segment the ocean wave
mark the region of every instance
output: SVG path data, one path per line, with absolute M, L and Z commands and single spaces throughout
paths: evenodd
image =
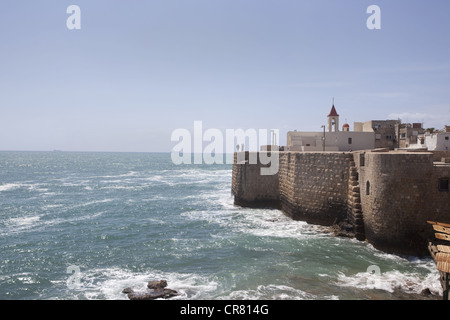
M 236 220 L 235 228 L 239 229 L 241 232 L 251 234 L 256 236 L 265 237 L 292 238 L 300 239 L 301 238 L 318 238 L 329 237 L 329 234 L 324 227 L 309 224 L 305 222 L 293 220 L 285 215 L 282 211 L 274 209 L 240 209 L 238 214 L 242 216 L 242 219 Z
M 7 191 L 16 189 L 21 187 L 24 185 L 17 183 L 7 183 L 9 184 L 0 185 L 0 191 Z
M 268 284 L 270 285 L 259 285 L 256 289 L 240 290 L 235 291 L 231 292 L 228 296 L 222 297 L 223 299 L 242 300 L 313 300 L 322 299 L 333 300 L 337 298 L 334 296 L 328 296 L 320 297 L 316 295 L 309 293 L 299 289 L 284 285 Z
M 132 177 L 134 177 L 138 176 L 142 173 L 135 171 L 130 171 L 128 172 L 123 174 L 113 175 L 108 175 L 94 176 L 90 178 L 107 178 L 105 179 L 114 178 Z
M 9 183 L 2 185 L 0 185 L 0 192 L 5 191 L 10 191 L 22 188 L 26 188 L 30 191 L 45 192 L 49 191 L 47 187 L 43 187 L 43 183 L 28 183 L 24 182 L 22 183 Z
M 178 291 L 179 295 L 171 299 L 199 299 L 204 298 L 213 293 L 218 288 L 218 282 L 213 279 L 209 279 L 197 274 L 187 273 L 165 272 L 157 270 L 150 270 L 143 272 L 135 272 L 121 268 L 108 268 L 102 269 L 84 270 L 80 267 L 79 281 L 76 289 L 66 288 L 66 298 L 73 299 L 105 300 L 128 300 L 127 295 L 122 293 L 123 288 L 131 287 L 137 292 L 146 290 L 148 282 L 154 280 L 166 280 L 168 284 L 168 288 Z M 61 281 L 59 285 L 65 285 Z
M 439 276 L 437 271 L 431 272 L 425 275 L 417 273 L 407 272 L 402 272 L 398 270 L 390 270 L 392 271 L 381 272 L 377 274 L 369 272 L 361 272 L 351 275 L 346 275 L 343 273 L 339 273 L 335 284 L 342 287 L 350 287 L 367 290 L 379 289 L 392 293 L 399 290 L 408 293 L 420 294 L 425 289 L 429 289 L 433 294 L 442 295 L 442 288 L 438 280 Z
M 17 232 L 29 229 L 33 227 L 37 224 L 39 223 L 41 216 L 35 215 L 37 216 L 29 216 L 10 218 L 6 221 L 6 225 L 8 226 L 8 229 L 12 230 L 15 232 Z
M 26 216 L 20 217 L 10 218 L 4 221 L 5 228 L 0 228 L 0 235 L 4 236 L 26 232 L 35 231 L 40 231 L 44 230 L 49 227 L 66 223 L 70 223 L 93 219 L 97 218 L 104 214 L 104 210 L 100 212 L 98 212 L 86 215 L 64 218 L 57 218 L 46 220 L 44 219 L 45 215 Z

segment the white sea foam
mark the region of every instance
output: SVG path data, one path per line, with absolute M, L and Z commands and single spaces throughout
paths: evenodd
M 48 204 L 50 205 L 45 205 L 40 208 L 44 211 L 51 210 L 51 209 L 64 207 L 64 205 L 62 204 Z
M 21 187 L 24 185 L 17 183 L 7 183 L 9 184 L 0 185 L 0 191 L 7 191 L 16 189 Z
M 186 273 L 164 272 L 156 270 L 150 270 L 147 272 L 134 272 L 119 268 L 113 268 L 89 270 L 84 270 L 80 267 L 79 290 L 67 290 L 67 294 L 77 297 L 95 300 L 99 299 L 116 300 L 128 300 L 127 295 L 122 293 L 123 288 L 131 287 L 135 292 L 146 291 L 148 282 L 154 280 L 166 280 L 169 288 L 177 291 L 179 295 L 171 299 L 200 299 L 215 291 L 218 285 L 217 281 L 206 278 L 196 274 Z
M 335 284 L 344 287 L 352 287 L 360 289 L 377 289 L 386 291 L 392 293 L 398 290 L 408 293 L 413 293 L 420 294 L 421 291 L 428 288 L 433 294 L 442 295 L 442 288 L 437 280 L 439 277 L 437 271 L 431 272 L 424 276 L 418 273 L 406 272 L 401 272 L 398 270 L 377 273 L 362 272 L 351 275 L 347 275 L 340 273 Z
M 30 191 L 38 192 L 42 194 L 46 194 L 49 190 L 46 184 L 40 183 L 27 182 L 23 182 L 21 183 L 10 183 L 2 185 L 0 185 L 0 192 L 5 191 L 10 191 L 22 188 L 27 190 Z
M 113 178 L 117 178 L 132 177 L 139 176 L 140 174 L 139 172 L 133 171 L 129 171 L 128 173 L 115 175 L 109 175 L 95 176 L 95 178 L 108 178 L 106 179 Z
M 102 199 L 100 200 L 89 201 L 87 202 L 78 204 L 72 207 L 72 208 L 81 207 L 90 206 L 95 204 L 106 203 L 113 201 L 115 200 L 113 199 Z
M 38 282 L 36 279 L 36 275 L 31 273 L 25 272 L 27 273 L 22 273 L 12 276 L 16 279 L 22 283 L 27 285 L 36 283 Z
M 92 213 L 85 215 L 67 218 L 57 218 L 48 220 L 44 220 L 42 215 L 29 216 L 10 218 L 6 220 L 4 224 L 5 228 L 0 228 L 0 235 L 4 236 L 14 234 L 25 232 L 35 231 L 42 230 L 49 227 L 61 224 L 68 223 L 78 222 L 98 218 L 106 212 L 102 211 L 100 212 Z
M 35 225 L 40 220 L 40 216 L 26 216 L 22 217 L 10 218 L 6 223 L 10 228 L 15 230 L 17 231 L 25 229 L 28 229 Z
M 255 289 L 242 290 L 232 291 L 229 295 L 221 298 L 227 299 L 240 300 L 305 300 L 328 299 L 336 299 L 336 297 L 332 296 L 319 297 L 313 294 L 304 291 L 299 289 L 284 285 L 268 284 L 270 285 L 260 285 Z
M 251 210 L 245 209 L 241 209 L 239 213 L 242 217 L 236 226 L 242 232 L 251 234 L 262 237 L 296 238 L 297 239 L 307 237 L 309 238 L 328 237 L 329 235 L 323 232 L 323 228 L 319 226 L 309 224 L 305 222 L 293 220 L 285 215 L 280 210 L 270 209 L 255 209 Z

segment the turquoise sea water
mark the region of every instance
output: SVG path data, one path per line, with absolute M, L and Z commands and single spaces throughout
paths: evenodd
M 433 260 L 398 256 L 382 253 L 366 243 L 352 239 L 335 237 L 320 227 L 289 219 L 279 210 L 234 207 L 231 192 L 231 165 L 173 165 L 169 154 L 147 153 L 10 152 L 0 152 L 0 299 L 128 299 L 121 291 L 125 288 L 144 289 L 148 281 L 166 279 L 170 288 L 180 292 L 177 299 L 441 299 L 442 290 Z M 434 295 L 425 297 L 419 293 L 428 287 Z

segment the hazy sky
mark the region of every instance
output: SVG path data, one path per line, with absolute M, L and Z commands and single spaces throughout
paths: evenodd
M 145 151 L 169 151 L 177 142 L 171 142 L 171 133 L 178 128 L 193 130 L 194 120 L 202 121 L 204 129 L 280 129 L 281 144 L 285 143 L 287 130 L 320 131 L 330 110 L 333 97 L 342 123 L 358 121 L 393 119 L 401 118 L 405 122 L 423 122 L 425 127 L 442 128 L 445 124 L 450 125 L 450 31 L 449 22 L 450 0 L 417 1 L 413 0 L 169 0 L 100 1 L 64 0 L 39 1 L 1 0 L 0 8 L 0 150 Z M 81 10 L 81 30 L 69 30 L 66 25 L 68 5 L 77 4 Z M 371 4 L 381 8 L 381 30 L 368 30 L 366 20 L 371 16 L 366 11 Z

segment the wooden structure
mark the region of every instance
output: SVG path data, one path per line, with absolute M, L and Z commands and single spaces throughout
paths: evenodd
M 438 269 L 440 273 L 440 278 L 441 284 L 443 288 L 443 300 L 449 300 L 450 278 L 450 224 L 446 223 L 431 221 L 426 221 L 431 224 L 435 232 L 435 240 L 429 242 L 428 248 L 432 257 L 436 263 Z

